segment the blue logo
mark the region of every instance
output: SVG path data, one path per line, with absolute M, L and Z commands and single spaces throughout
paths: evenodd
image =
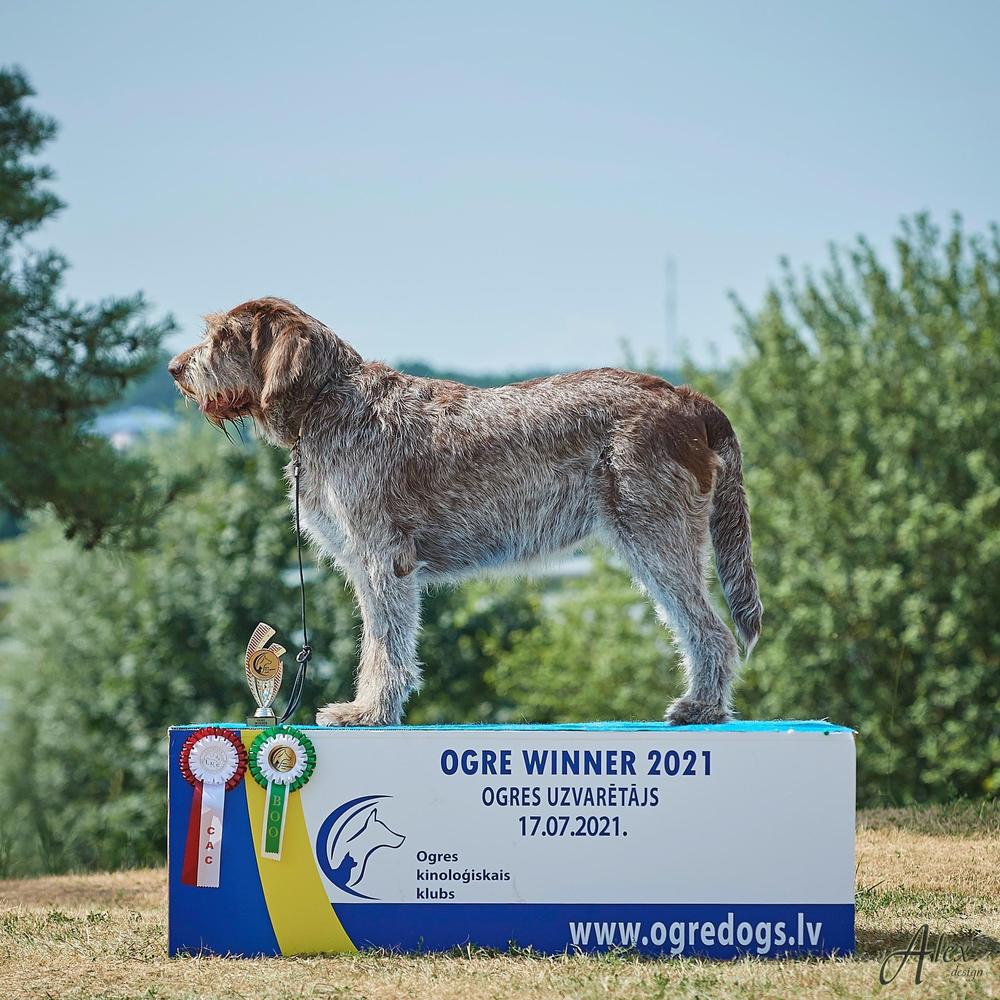
M 353 799 L 337 807 L 324 821 L 317 835 L 316 852 L 318 863 L 327 879 L 345 893 L 363 899 L 376 899 L 360 891 L 360 887 L 372 868 L 372 858 L 381 848 L 400 849 L 406 838 L 392 829 L 379 817 L 380 800 L 389 799 L 389 795 L 368 795 Z

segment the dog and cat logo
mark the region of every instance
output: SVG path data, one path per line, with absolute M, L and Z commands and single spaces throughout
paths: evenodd
M 383 849 L 398 850 L 407 838 L 391 828 L 379 817 L 379 809 L 391 795 L 368 795 L 353 799 L 338 806 L 324 821 L 317 836 L 316 853 L 321 870 L 330 882 L 345 893 L 358 898 L 367 899 L 377 898 L 361 891 L 365 879 L 378 864 L 377 852 Z

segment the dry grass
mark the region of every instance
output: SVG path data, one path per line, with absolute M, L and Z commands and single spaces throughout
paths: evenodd
M 383 954 L 293 959 L 241 960 L 210 958 L 168 959 L 165 952 L 165 878 L 162 870 L 0 882 L 0 996 L 14 998 L 320 997 L 381 998 L 412 997 L 469 1000 L 506 997 L 599 998 L 603 997 L 674 998 L 920 997 L 927 999 L 1000 996 L 1000 806 L 863 812 L 858 823 L 858 955 L 852 959 L 787 961 L 747 960 L 731 963 L 690 960 L 646 960 L 627 955 L 543 957 L 481 953 L 407 957 Z M 992 949 L 994 956 L 971 962 L 927 962 L 921 985 L 913 982 L 913 963 L 888 987 L 879 987 L 878 970 L 886 951 L 905 946 L 916 927 L 923 923 L 964 943 Z

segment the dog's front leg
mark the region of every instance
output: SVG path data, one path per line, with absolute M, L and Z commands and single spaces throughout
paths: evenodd
M 353 702 L 328 704 L 319 710 L 316 717 L 318 724 L 332 726 L 352 725 L 371 726 L 400 724 L 406 698 L 419 682 L 420 674 L 416 656 L 416 642 L 419 623 L 419 587 L 411 576 L 398 576 L 390 566 L 371 569 L 366 577 L 360 575 L 353 581 L 362 617 L 363 629 L 355 698 Z

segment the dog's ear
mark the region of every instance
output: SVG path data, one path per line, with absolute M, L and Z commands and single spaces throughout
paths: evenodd
M 284 308 L 283 305 L 261 310 L 253 317 L 253 328 L 251 334 L 251 352 L 258 360 L 261 382 L 260 407 L 264 410 L 295 387 L 310 368 L 317 335 L 308 317 L 291 308 Z
M 322 324 L 289 302 L 275 298 L 264 298 L 245 303 L 227 314 L 236 319 L 249 349 L 251 363 L 260 382 L 259 407 L 264 412 L 295 390 L 321 385 L 362 364 L 361 356 Z

